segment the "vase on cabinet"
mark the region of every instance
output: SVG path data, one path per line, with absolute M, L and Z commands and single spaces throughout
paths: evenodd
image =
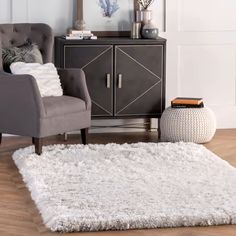
M 152 19 L 152 11 L 150 10 L 139 10 L 137 11 L 136 12 L 136 22 L 142 22 L 143 25 L 147 23 Z
M 153 24 L 151 20 L 148 21 L 148 22 L 143 25 L 141 32 L 142 37 L 145 39 L 157 39 L 158 37 L 158 28 Z
M 147 39 L 156 39 L 158 36 L 158 29 L 154 24 L 152 21 L 152 11 L 150 10 L 140 10 L 136 11 L 136 22 L 141 22 L 141 34 L 142 38 Z

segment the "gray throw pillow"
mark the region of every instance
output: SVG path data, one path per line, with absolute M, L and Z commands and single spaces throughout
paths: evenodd
M 43 64 L 43 60 L 42 55 L 37 45 L 35 44 L 27 44 L 19 47 L 15 47 L 2 49 L 2 55 L 3 63 L 3 67 L 6 72 L 10 72 L 10 65 L 14 62 L 36 63 L 38 63 Z

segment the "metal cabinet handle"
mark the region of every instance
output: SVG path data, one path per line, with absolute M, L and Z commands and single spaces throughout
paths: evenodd
M 122 74 L 118 74 L 118 88 L 122 88 Z
M 111 87 L 111 75 L 110 74 L 106 74 L 106 87 L 109 88 Z

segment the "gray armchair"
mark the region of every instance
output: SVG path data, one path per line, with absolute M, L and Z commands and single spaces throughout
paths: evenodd
M 4 72 L 2 65 L 2 58 L 0 55 L 0 142 L 1 143 L 3 133 L 32 137 L 36 153 L 40 155 L 42 152 L 42 142 L 43 138 L 49 136 L 81 129 L 82 143 L 87 144 L 87 135 L 91 122 L 91 102 L 86 83 L 84 72 L 79 69 L 58 69 L 63 90 L 63 96 L 57 97 L 41 97 L 36 81 L 31 75 L 14 75 Z M 29 41 L 38 45 L 43 57 L 43 62 L 47 63 L 52 61 L 54 36 L 52 30 L 48 25 L 42 24 L 0 24 L 0 54 L 2 55 L 1 49 L 16 46 L 22 45 Z

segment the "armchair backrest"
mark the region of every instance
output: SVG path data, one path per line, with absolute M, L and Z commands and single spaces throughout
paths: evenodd
M 27 43 L 27 42 L 36 43 L 38 46 L 42 54 L 44 63 L 52 62 L 53 53 L 53 49 L 54 39 L 53 32 L 50 26 L 40 23 L 19 23 L 15 24 L 0 24 L 0 70 L 2 70 L 2 55 L 1 48 L 8 48 L 17 46 L 21 46 Z

